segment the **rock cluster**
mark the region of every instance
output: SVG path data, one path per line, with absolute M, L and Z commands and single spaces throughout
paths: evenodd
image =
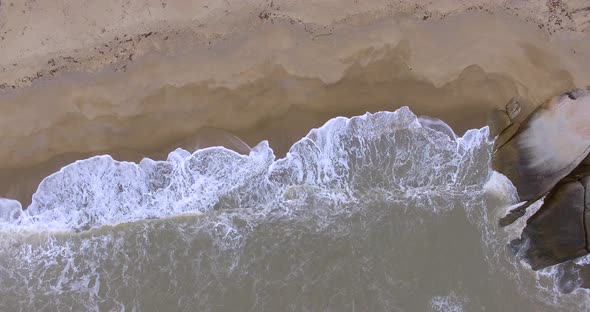
M 567 293 L 578 286 L 590 288 L 590 266 L 580 266 L 570 261 L 590 253 L 590 89 L 577 89 L 556 97 L 547 103 L 535 109 L 527 109 L 526 103 L 519 99 L 515 99 L 506 105 L 506 109 L 502 111 L 498 110 L 491 114 L 492 135 L 497 135 L 494 157 L 494 169 L 508 176 L 516 187 L 520 197 L 525 203 L 514 209 L 499 222 L 503 226 L 507 225 L 524 215 L 526 209 L 533 203 L 544 198 L 543 205 L 527 222 L 520 238 L 511 242 L 511 246 L 530 264 L 533 271 L 562 263 L 562 290 Z

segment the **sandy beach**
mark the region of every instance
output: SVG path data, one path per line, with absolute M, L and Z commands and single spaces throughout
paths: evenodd
M 266 139 L 278 155 L 284 154 L 292 143 L 330 118 L 339 115 L 347 116 L 408 106 L 416 113 L 441 118 L 459 132 L 485 125 L 487 111 L 502 107 L 516 95 L 537 106 L 555 95 L 578 86 L 590 85 L 590 11 L 583 1 L 435 1 L 364 2 L 350 1 L 222 1 L 214 4 L 207 1 L 142 1 L 131 3 L 112 1 L 83 5 L 76 1 L 49 3 L 25 1 L 3 1 L 0 5 L 1 58 L 0 63 L 0 159 L 4 181 L 28 177 L 26 168 L 31 167 L 36 177 L 31 184 L 32 190 L 41 177 L 74 160 L 96 154 L 109 153 L 123 160 L 138 160 L 144 155 L 167 152 L 175 143 L 189 138 L 205 126 L 231 131 L 251 146 Z M 20 192 L 5 186 L 0 195 L 21 198 Z

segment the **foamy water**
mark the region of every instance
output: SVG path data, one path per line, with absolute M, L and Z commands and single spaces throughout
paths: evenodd
M 38 311 L 69 310 L 129 311 L 133 310 L 262 311 L 556 311 L 589 309 L 589 295 L 582 289 L 566 295 L 559 292 L 560 266 L 534 273 L 505 247 L 510 240 L 518 236 L 524 220 L 507 229 L 498 229 L 497 220 L 518 200 L 512 183 L 490 168 L 492 145 L 486 128 L 471 130 L 459 138 L 444 123 L 425 117 L 418 118 L 406 107 L 393 112 L 382 112 L 349 118 L 334 118 L 293 145 L 285 158 L 277 159 L 267 142 L 262 142 L 246 156 L 218 146 L 191 152 L 179 149 L 170 153 L 166 161 L 119 162 L 106 155 L 75 162 L 43 180 L 29 207 L 23 212 L 18 201 L 0 200 L 0 306 L 5 310 Z

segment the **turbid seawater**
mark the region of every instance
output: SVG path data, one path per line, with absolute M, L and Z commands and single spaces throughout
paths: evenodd
M 566 295 L 559 293 L 561 268 L 557 266 L 533 273 L 506 245 L 520 233 L 524 220 L 504 230 L 496 222 L 517 200 L 515 189 L 505 177 L 492 171 L 490 164 L 493 143 L 486 128 L 470 130 L 457 138 L 442 121 L 418 119 L 406 106 L 394 112 L 382 112 L 349 118 L 335 117 L 294 144 L 285 157 L 277 159 L 267 142 L 261 142 L 246 156 L 218 146 L 190 152 L 178 148 L 162 161 L 145 159 L 138 163 L 114 161 L 110 156 L 98 156 L 70 164 L 41 182 L 31 204 L 24 212 L 15 201 L 0 201 L 0 305 L 3 311 L 490 311 L 582 311 L 590 308 L 590 294 L 582 289 Z

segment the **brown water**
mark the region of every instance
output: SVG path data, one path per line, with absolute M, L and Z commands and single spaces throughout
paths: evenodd
M 558 292 L 560 272 L 558 266 L 535 274 L 508 252 L 505 244 L 518 233 L 522 223 L 505 231 L 497 228 L 497 219 L 516 199 L 511 183 L 490 169 L 491 144 L 486 129 L 468 131 L 461 139 L 423 126 L 409 109 L 332 120 L 294 144 L 285 158 L 277 159 L 264 141 L 246 156 L 221 148 L 202 149 L 193 154 L 181 149 L 171 153 L 166 161 L 143 160 L 140 164 L 114 161 L 106 155 L 71 164 L 42 182 L 30 206 L 24 214 L 14 202 L 3 202 L 0 259 L 0 296 L 4 310 L 21 310 L 182 311 L 302 311 L 556 311 L 588 309 L 589 295 L 581 290 L 565 296 Z

